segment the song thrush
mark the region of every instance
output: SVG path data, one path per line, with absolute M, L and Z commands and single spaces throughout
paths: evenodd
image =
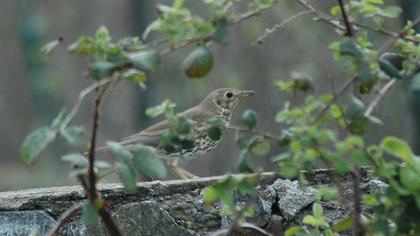
M 162 146 L 160 141 L 162 134 L 168 131 L 170 125 L 167 120 L 158 123 L 134 135 L 124 138 L 120 143 L 125 146 L 141 143 L 142 144 L 153 147 L 160 153 L 169 157 L 168 166 L 179 176 L 184 179 L 196 177 L 193 174 L 178 166 L 178 159 L 186 160 L 201 156 L 215 148 L 220 141 L 211 139 L 206 131 L 209 126 L 207 122 L 211 117 L 218 117 L 223 119 L 228 125 L 230 121 L 232 113 L 236 105 L 241 99 L 256 94 L 252 91 L 243 91 L 231 88 L 221 88 L 213 91 L 198 105 L 178 114 L 177 117 L 184 117 L 192 120 L 193 124 L 192 123 L 193 128 L 196 132 L 196 139 L 192 147 L 186 149 L 182 149 L 175 152 L 168 153 Z

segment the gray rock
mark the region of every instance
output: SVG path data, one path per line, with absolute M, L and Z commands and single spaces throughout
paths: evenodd
M 169 213 L 161 208 L 158 203 L 147 201 L 149 202 L 132 203 L 124 205 L 118 208 L 114 215 L 116 219 L 119 223 L 126 235 L 163 236 L 180 235 L 178 236 L 189 235 L 194 235 L 193 232 L 185 229 L 176 223 Z
M 37 233 L 37 235 L 43 235 L 55 224 L 55 220 L 50 216 L 41 210 L 33 210 L 29 211 L 0 212 L 0 235 L 9 236 L 26 236 L 32 233 Z
M 311 187 L 307 187 L 303 188 L 299 187 L 298 181 L 292 181 L 288 180 L 278 179 L 271 186 L 275 191 L 278 198 L 278 207 L 282 214 L 285 219 L 289 220 L 295 217 L 297 213 L 298 213 L 304 208 L 316 200 L 316 194 L 317 190 Z
M 366 193 L 372 193 L 378 191 L 384 191 L 389 185 L 381 181 L 376 179 L 371 179 L 373 180 L 370 180 L 366 183 L 365 188 Z

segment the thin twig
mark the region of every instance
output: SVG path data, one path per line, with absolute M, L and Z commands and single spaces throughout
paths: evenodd
M 227 129 L 234 130 L 241 132 L 245 132 L 259 135 L 267 139 L 276 140 L 276 141 L 281 140 L 281 138 L 273 135 L 269 133 L 253 129 L 249 129 L 230 125 L 232 126 L 227 127 Z
M 328 15 L 318 10 L 313 6 L 306 0 L 297 0 L 299 4 L 303 6 L 305 8 L 313 12 L 313 13 L 319 20 L 323 22 L 331 25 L 335 28 L 339 29 L 340 30 L 345 30 L 345 27 L 340 24 L 339 22 Z
M 111 87 L 109 91 L 108 89 L 108 91 L 103 99 L 102 104 L 101 102 L 101 106 L 99 110 L 101 113 L 104 110 L 105 106 L 107 103 L 109 99 L 115 90 L 118 84 L 121 80 L 119 78 L 118 80 L 112 81 L 110 85 Z
M 345 124 L 345 128 L 346 127 L 348 131 L 349 129 L 349 123 L 345 115 L 344 116 L 345 112 L 344 109 L 338 98 L 338 97 L 335 86 L 333 79 L 329 76 L 328 77 L 330 81 L 331 87 L 331 88 L 333 92 L 333 102 L 334 100 L 340 110 L 341 114 L 343 115 L 343 119 Z
M 68 124 L 73 118 L 79 109 L 82 102 L 85 96 L 89 94 L 97 88 L 102 86 L 114 80 L 116 78 L 111 77 L 110 78 L 106 78 L 96 82 L 92 84 L 83 90 L 79 93 L 78 99 L 76 103 L 69 114 L 63 122 L 60 128 L 62 129 L 66 127 Z
M 46 234 L 46 236 L 52 236 L 57 235 L 60 229 L 76 212 L 82 207 L 84 203 L 80 202 L 82 203 L 78 203 L 67 209 L 59 218 L 53 228 L 50 229 Z
M 378 95 L 374 98 L 365 111 L 364 114 L 365 117 L 369 117 L 374 109 L 379 103 L 384 96 L 388 91 L 394 84 L 396 81 L 396 79 L 391 79 L 379 90 Z
M 353 28 L 350 22 L 344 5 L 343 0 L 337 0 L 339 4 L 339 6 L 341 10 L 342 15 L 345 27 L 346 27 L 346 32 L 345 36 L 347 36 L 351 38 L 354 37 L 354 33 Z
M 317 116 L 312 123 L 313 124 L 317 123 L 323 116 L 328 110 L 331 106 L 333 103 L 334 105 L 335 100 L 334 99 L 330 101 L 329 101 L 326 105 Z M 348 80 L 344 85 L 336 94 L 337 97 L 340 97 L 353 83 L 354 82 L 359 78 L 357 76 Z
M 410 28 L 412 28 L 418 24 L 420 24 L 420 17 L 413 21 L 413 22 L 409 27 L 405 27 L 404 29 L 399 32 L 397 37 L 390 39 L 386 42 L 384 44 L 379 50 L 379 54 L 381 54 L 385 53 L 388 49 L 390 47 L 396 43 L 398 39 L 403 37 L 407 32 Z M 404 39 L 406 39 L 405 37 Z
M 275 25 L 271 28 L 269 29 L 265 29 L 265 32 L 255 40 L 252 44 L 252 45 L 261 44 L 265 38 L 266 38 L 271 34 L 283 27 L 290 22 L 296 19 L 301 16 L 313 13 L 315 13 L 311 10 L 306 10 L 308 11 L 303 11 L 296 14 L 288 18 L 280 23 Z

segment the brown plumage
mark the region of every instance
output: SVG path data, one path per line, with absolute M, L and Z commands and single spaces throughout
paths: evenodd
M 121 144 L 127 146 L 137 144 L 139 143 L 153 147 L 162 154 L 172 157 L 170 162 L 168 163 L 172 170 L 178 175 L 183 178 L 190 178 L 195 177 L 191 173 L 177 166 L 178 159 L 188 159 L 199 156 L 214 149 L 219 141 L 212 141 L 207 135 L 206 130 L 208 126 L 207 122 L 211 117 L 218 116 L 224 119 L 229 124 L 231 115 L 237 103 L 243 98 L 254 94 L 254 91 L 243 91 L 231 88 L 220 88 L 212 92 L 198 105 L 176 115 L 179 116 L 188 118 L 193 121 L 193 127 L 196 132 L 198 132 L 197 139 L 193 148 L 174 153 L 167 154 L 160 146 L 160 139 L 161 135 L 168 131 L 169 124 L 167 120 L 162 121 L 134 135 L 122 139 Z M 107 149 L 106 147 L 98 149 L 98 151 Z

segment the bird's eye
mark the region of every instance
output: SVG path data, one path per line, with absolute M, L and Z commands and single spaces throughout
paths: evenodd
M 233 94 L 232 92 L 228 92 L 224 95 L 228 98 L 230 98 L 234 95 Z

